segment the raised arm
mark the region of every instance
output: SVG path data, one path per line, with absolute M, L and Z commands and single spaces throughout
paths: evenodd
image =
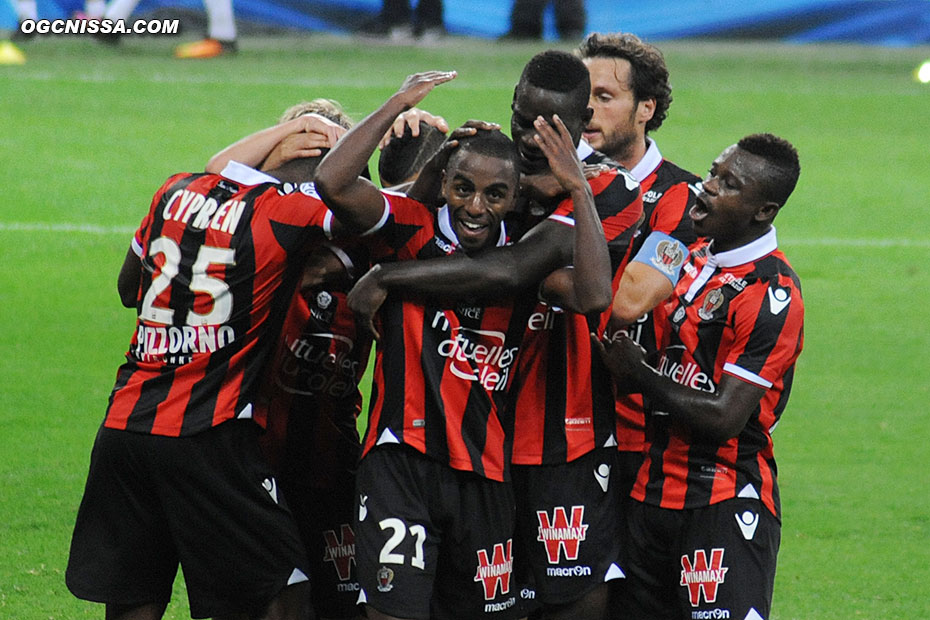
M 562 122 L 556 118 L 556 127 L 552 127 L 541 117 L 536 121 L 540 145 L 549 159 L 554 173 L 575 202 L 575 227 L 549 220 L 536 225 L 518 244 L 488 250 L 474 257 L 460 257 L 377 265 L 359 281 L 350 293 L 349 304 L 363 322 L 372 317 L 390 290 L 395 289 L 421 294 L 449 297 L 505 298 L 534 289 L 543 278 L 558 268 L 575 262 L 577 267 L 565 279 L 566 298 L 559 301 L 568 309 L 583 313 L 603 310 L 609 305 L 611 294 L 611 269 L 605 238 L 594 204 L 592 193 L 570 137 Z
M 315 179 L 316 188 L 323 200 L 340 222 L 352 229 L 362 231 L 370 229 L 380 220 L 384 206 L 384 200 L 376 186 L 366 179 L 357 176 L 356 171 L 361 170 L 399 114 L 411 108 L 424 99 L 434 87 L 456 77 L 455 72 L 430 71 L 409 76 L 397 92 L 375 111 L 351 129 L 325 157 L 316 170 Z
M 213 156 L 208 162 L 205 169 L 209 173 L 219 174 L 230 161 L 234 160 L 252 167 L 274 168 L 287 161 L 282 159 L 273 163 L 266 161 L 278 145 L 288 138 L 291 143 L 288 151 L 290 158 L 318 156 L 322 153 L 321 149 L 333 146 L 346 130 L 332 121 L 316 114 L 307 114 L 251 134 L 228 146 Z
M 378 337 L 373 328 L 372 319 L 390 290 L 401 290 L 415 294 L 446 297 L 450 299 L 473 298 L 495 299 L 510 298 L 518 294 L 535 293 L 535 287 L 549 273 L 571 260 L 572 231 L 566 225 L 544 220 L 517 244 L 490 249 L 474 257 L 466 255 L 374 265 L 355 285 L 348 295 L 348 302 L 357 319 Z

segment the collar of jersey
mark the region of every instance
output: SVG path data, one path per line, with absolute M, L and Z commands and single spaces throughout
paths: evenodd
M 630 171 L 632 175 L 637 181 L 642 182 L 659 167 L 662 162 L 662 156 L 657 145 L 653 140 L 646 138 L 647 150 L 643 157 Z
M 228 179 L 243 185 L 258 185 L 262 183 L 281 183 L 278 179 L 253 168 L 231 159 L 220 174 Z
M 594 150 L 584 139 L 580 139 L 577 147 L 576 148 L 576 152 L 580 160 L 582 161 L 594 152 Z
M 767 233 L 747 244 L 731 250 L 714 254 L 712 253 L 713 243 L 709 245 L 709 260 L 713 260 L 716 265 L 725 268 L 734 267 L 752 262 L 776 250 L 777 246 L 776 227 L 772 226 Z
M 451 222 L 451 214 L 448 205 L 444 205 L 438 212 L 437 215 L 440 231 L 443 235 L 457 247 L 460 245 L 458 239 Z M 507 237 L 505 227 L 505 222 L 500 222 L 500 233 L 496 244 L 497 248 L 506 245 Z
M 717 254 L 711 253 L 712 241 L 708 249 L 707 261 L 699 274 L 691 284 L 685 295 L 686 301 L 691 302 L 713 275 L 718 267 L 725 268 L 731 268 L 752 262 L 772 252 L 777 249 L 777 242 L 775 228 L 771 227 L 767 233 L 753 241 L 743 246 Z

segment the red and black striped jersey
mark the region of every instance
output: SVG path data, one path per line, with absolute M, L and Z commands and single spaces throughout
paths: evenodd
M 702 442 L 668 416 L 652 408 L 647 398 L 647 446 L 644 460 L 631 495 L 640 501 L 675 510 L 702 507 L 738 496 L 759 498 L 775 516 L 781 516 L 771 433 L 785 408 L 792 384 L 795 362 L 803 347 L 803 307 L 799 279 L 777 246 L 774 228 L 769 233 L 747 245 L 713 256 L 706 241 L 696 243 L 674 295 L 655 313 L 662 322 L 662 352 L 657 369 L 665 376 L 692 389 L 714 392 L 724 373 L 767 389 L 764 396 L 739 435 L 720 445 Z
M 553 464 L 571 461 L 598 447 L 615 445 L 614 398 L 611 379 L 598 354 L 592 350 L 589 334 L 603 328 L 610 310 L 593 319 L 538 302 L 527 322 L 511 397 L 514 414 L 514 446 L 512 463 L 524 465 Z M 640 186 L 625 169 L 619 168 L 589 180 L 610 253 L 613 270 L 620 272 L 628 259 L 632 238 L 642 214 Z M 573 226 L 573 206 L 570 198 L 562 201 L 549 218 Z
M 513 371 L 526 318 L 510 302 L 490 303 L 451 302 L 402 294 L 390 294 L 375 319 L 381 336 L 376 352 L 368 425 L 363 443 L 363 455 L 377 445 L 403 443 L 455 469 L 474 472 L 486 478 L 500 481 L 508 479 L 511 442 L 510 424 L 502 418 L 502 408 Z M 372 260 L 403 260 L 433 258 L 461 252 L 447 206 L 436 212 L 406 196 L 385 192 L 391 210 L 387 220 L 374 236 Z M 508 242 L 503 225 L 497 245 Z
M 700 178 L 663 158 L 655 142 L 647 138 L 648 148 L 642 160 L 631 170 L 631 174 L 640 181 L 643 193 L 644 222 L 635 235 L 631 255 L 636 256 L 645 241 L 653 231 L 663 232 L 689 246 L 696 241 L 689 212 L 694 203 L 695 193 L 688 187 L 699 182 Z M 641 452 L 645 439 L 645 422 L 641 394 L 617 395 L 617 434 L 618 450 Z M 623 330 L 650 355 L 658 351 L 653 313 L 649 312 Z M 615 276 L 613 284 L 615 294 L 619 285 L 620 278 Z
M 106 427 L 167 436 L 191 435 L 233 418 L 252 418 L 262 424 L 253 407 L 264 369 L 300 273 L 303 255 L 315 237 L 323 240 L 326 209 L 310 185 L 298 187 L 278 184 L 272 177 L 233 162 L 221 175 L 182 173 L 171 177 L 154 196 L 150 209 L 133 239 L 133 248 L 141 260 L 142 274 L 137 299 L 137 324 L 125 362 L 119 369 L 104 423 Z
M 298 292 L 293 296 L 263 391 L 261 406 L 267 409 L 266 433 L 262 437 L 262 445 L 271 462 L 291 479 L 300 478 L 303 484 L 320 488 L 330 488 L 358 460 L 360 448 L 357 420 L 363 402 L 359 387 L 369 359 L 371 337 L 367 330 L 360 329 L 346 302 L 350 279 L 346 278 L 341 284 L 319 286 Z M 353 251 L 355 260 L 339 245 L 328 246 L 354 269 L 364 271 L 368 258 Z

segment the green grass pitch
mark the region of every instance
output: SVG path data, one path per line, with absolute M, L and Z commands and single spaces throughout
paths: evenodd
M 268 125 L 292 102 L 322 96 L 338 99 L 357 120 L 372 110 L 412 71 L 456 68 L 460 78 L 434 91 L 422 105 L 456 124 L 475 117 L 507 124 L 512 89 L 524 62 L 542 47 L 456 39 L 432 48 L 395 47 L 313 34 L 303 37 L 243 40 L 237 57 L 187 62 L 170 59 L 172 39 L 129 39 L 117 50 L 76 38 L 37 39 L 23 47 L 29 59 L 24 66 L 0 66 L 0 483 L 0 617 L 15 620 L 103 617 L 101 607 L 72 598 L 62 580 L 74 516 L 80 499 L 92 442 L 134 321 L 115 295 L 116 275 L 130 239 L 156 188 L 173 171 L 200 170 L 211 155 L 239 137 Z M 785 512 L 773 615 L 774 619 L 930 618 L 926 584 L 930 575 L 930 414 L 930 327 L 930 228 L 926 218 L 930 184 L 930 88 L 914 82 L 911 71 L 930 55 L 930 50 L 676 42 L 663 45 L 672 72 L 675 98 L 668 121 L 655 135 L 666 157 L 702 175 L 720 150 L 751 131 L 770 131 L 791 139 L 801 152 L 802 174 L 798 189 L 776 222 L 781 245 L 802 279 L 807 310 L 805 350 L 799 362 L 793 397 L 774 437 Z M 180 582 L 166 617 L 187 618 L 187 607 Z

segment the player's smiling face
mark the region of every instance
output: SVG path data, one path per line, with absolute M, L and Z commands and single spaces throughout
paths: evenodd
M 541 115 L 548 123 L 553 124 L 553 115 L 558 114 L 569 131 L 576 145 L 588 120 L 572 113 L 572 93 L 561 93 L 543 89 L 526 84 L 519 84 L 515 90 L 512 106 L 511 129 L 511 136 L 518 148 L 521 161 L 521 171 L 525 174 L 537 174 L 549 170 L 548 160 L 533 139 L 535 134 L 534 120 Z
M 457 151 L 450 159 L 444 174 L 442 192 L 449 208 L 451 222 L 460 244 L 468 254 L 493 245 L 498 240 L 502 219 L 514 207 L 519 177 L 512 161 L 476 153 Z
M 732 145 L 723 151 L 713 164 L 689 213 L 696 235 L 714 239 L 714 252 L 720 252 L 736 248 L 757 238 L 767 227 L 766 223 L 773 217 L 770 211 L 772 205 L 764 200 L 761 180 L 764 176 L 766 163 L 764 159 Z

